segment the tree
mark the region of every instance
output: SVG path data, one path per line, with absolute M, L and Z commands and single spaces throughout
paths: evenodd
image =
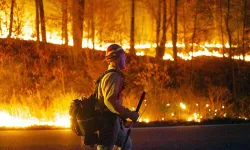
M 82 47 L 83 31 L 84 12 L 84 4 L 85 0 L 77 0 L 73 2 L 72 3 L 72 26 L 73 32 L 72 30 L 73 35 L 74 51 L 73 53 L 78 53 Z
M 242 48 L 243 62 L 245 62 L 245 43 L 246 29 L 247 14 L 248 10 L 247 11 L 248 7 L 248 0 L 244 0 L 243 2 L 242 17 L 243 20 L 242 23 L 243 21 L 242 26 Z
M 64 44 L 67 45 L 68 45 L 68 26 L 67 28 L 68 21 L 68 0 L 63 0 L 62 3 L 62 40 L 64 40 Z
M 42 42 L 44 43 L 48 42 L 46 40 L 46 33 L 45 18 L 44 11 L 43 0 L 35 0 L 36 10 L 36 25 L 37 41 L 39 46 L 40 36 L 40 30 L 42 35 Z M 40 24 L 41 26 L 41 30 L 40 29 Z
M 186 17 L 187 7 L 186 1 L 183 2 L 182 12 L 183 16 L 181 20 L 183 21 L 183 37 L 184 41 L 183 39 L 185 46 L 184 48 L 187 50 L 188 43 L 187 42 L 187 21 Z
M 223 21 L 223 1 L 221 0 L 219 6 L 220 12 L 219 10 L 220 14 L 220 24 L 221 38 L 222 49 L 223 59 L 225 59 L 225 47 L 224 36 Z
M 178 0 L 174 0 L 174 18 L 173 25 L 172 38 L 173 52 L 173 56 L 175 64 L 177 64 L 177 44 L 176 46 L 177 42 L 177 33 L 178 29 L 176 28 L 178 28 L 177 24 L 177 20 L 178 14 L 177 16 L 178 6 Z
M 191 54 L 192 52 L 191 57 L 191 69 L 190 82 L 192 87 L 193 85 L 193 59 L 194 45 L 196 35 L 197 25 L 198 8 L 198 0 L 196 0 L 195 2 L 195 4 L 196 2 L 195 7 L 194 22 L 193 25 L 194 23 L 193 28 L 192 39 Z
M 158 17 L 156 23 L 157 23 L 156 36 L 157 45 L 156 52 L 156 58 L 159 59 L 163 59 L 163 57 L 165 53 L 165 47 L 167 35 L 167 30 L 169 23 L 167 26 L 168 21 L 167 20 L 167 9 L 166 0 L 162 0 L 158 2 Z M 159 43 L 158 40 L 159 42 L 160 31 L 161 17 L 163 17 L 162 22 L 162 37 L 160 41 L 160 44 L 157 43 Z M 170 15 L 169 20 L 171 19 L 172 15 Z M 162 9 L 162 14 L 161 12 Z
M 8 38 L 11 38 L 13 25 L 13 20 L 14 12 L 13 14 L 15 4 L 15 0 L 11 0 L 11 4 L 10 15 L 10 20 L 9 31 Z
M 166 0 L 164 0 L 162 1 L 163 5 L 162 4 L 163 10 L 162 8 L 163 12 L 163 16 L 162 29 L 162 37 L 161 41 L 160 46 L 159 58 L 162 59 L 164 55 L 165 51 L 166 36 L 167 28 L 167 11 Z
M 43 0 L 39 0 L 39 4 L 37 5 L 39 5 L 40 15 L 41 26 L 42 40 L 43 43 L 46 43 L 46 33 L 45 18 L 44 11 Z
M 134 38 L 134 29 L 135 27 L 134 26 L 135 22 L 134 24 L 135 20 L 134 22 L 135 18 L 135 0 L 132 0 L 131 11 L 131 23 L 130 38 L 130 49 L 129 53 L 133 55 L 135 55 L 135 51 L 134 44 L 135 43 Z
M 141 0 L 141 1 L 145 6 L 152 18 L 152 29 L 155 28 L 155 41 L 156 47 L 155 52 L 155 58 L 160 59 L 162 59 L 164 55 L 165 51 L 165 46 L 167 34 L 168 24 L 167 24 L 172 17 L 172 14 L 167 21 L 167 11 L 166 0 L 159 0 L 155 1 L 151 0 Z M 161 31 L 161 26 L 162 26 L 162 30 Z M 161 24 L 162 22 L 162 25 Z M 155 24 L 155 27 L 154 26 Z
M 96 0 L 94 4 L 94 15 L 93 17 L 91 11 L 85 11 L 90 13 L 86 13 L 85 17 L 89 17 L 85 19 L 90 19 L 89 25 L 92 26 L 88 28 L 90 28 L 94 27 L 91 25 L 93 24 L 95 28 L 90 30 L 95 30 L 95 35 L 94 39 L 98 37 L 100 45 L 101 45 L 105 42 L 108 43 L 112 43 L 120 41 L 119 38 L 119 32 L 121 32 L 121 27 L 120 25 L 125 26 L 127 30 L 123 30 L 122 32 L 125 33 L 122 35 L 126 35 L 128 42 L 130 39 L 130 32 L 127 31 L 130 30 L 130 25 L 126 23 L 126 20 L 130 20 L 132 16 L 125 14 L 129 11 L 130 11 L 129 7 L 126 8 L 125 6 L 130 6 L 131 2 L 132 1 L 112 0 Z M 94 22 L 90 21 L 93 20 L 90 18 L 94 17 Z M 91 8 L 91 1 L 88 2 L 90 2 L 90 7 L 88 8 Z M 124 19 L 122 16 L 123 14 L 125 17 Z
M 91 37 L 93 48 L 94 50 L 95 48 L 95 21 L 94 6 L 94 0 L 92 0 L 91 3 Z
M 98 0 L 93 0 L 89 1 L 86 1 L 85 5 L 84 20 L 86 22 L 86 26 L 85 31 L 87 30 L 87 47 L 89 48 L 90 41 L 92 42 L 93 48 L 94 50 L 95 48 L 95 14 L 98 8 L 96 5 L 97 1 Z
M 14 31 L 16 35 L 18 35 L 22 34 L 22 30 L 23 26 L 25 23 L 24 17 L 25 13 L 24 14 L 25 10 L 24 12 L 25 8 L 25 1 L 24 1 L 21 3 L 15 4 L 14 12 L 15 16 L 16 19 L 14 20 L 15 26 Z
M 37 42 L 39 46 L 40 38 L 40 29 L 39 31 L 40 27 L 40 19 L 39 15 L 40 17 L 39 13 L 40 15 L 39 6 L 39 0 L 35 0 L 36 15 L 36 30 Z
M 227 7 L 226 25 L 227 35 L 228 33 L 229 49 L 229 56 L 231 75 L 231 86 L 230 88 L 232 93 L 232 97 L 234 102 L 236 101 L 236 83 L 235 78 L 234 63 L 232 56 L 232 35 L 229 25 L 230 21 L 229 23 L 230 13 L 230 0 L 228 0 Z
M 159 56 L 159 42 L 160 34 L 160 30 L 161 24 L 160 26 L 161 22 L 161 0 L 156 1 L 159 2 L 157 4 L 157 8 L 156 23 L 156 58 L 160 57 Z

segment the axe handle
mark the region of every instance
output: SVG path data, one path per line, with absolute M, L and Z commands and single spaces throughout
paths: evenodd
M 125 142 L 124 140 L 122 147 L 121 148 L 121 150 L 125 150 L 125 146 L 129 137 L 130 133 L 131 133 L 131 129 L 133 124 L 133 121 L 129 128 L 127 132 L 127 134 L 125 138 Z M 139 112 L 141 105 L 145 97 L 146 92 L 144 90 L 141 96 L 138 104 L 136 110 L 136 112 Z
M 145 97 L 146 92 L 144 90 L 140 98 L 140 100 L 137 106 L 136 111 L 137 112 L 139 112 L 141 105 Z

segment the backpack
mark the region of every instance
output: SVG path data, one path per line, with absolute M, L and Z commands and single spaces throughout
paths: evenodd
M 98 143 L 98 135 L 96 132 L 98 131 L 96 118 L 100 112 L 99 112 L 95 109 L 97 104 L 98 96 L 97 94 L 98 86 L 101 80 L 104 76 L 110 72 L 117 72 L 122 76 L 124 75 L 120 72 L 114 69 L 110 69 L 103 73 L 98 79 L 95 84 L 96 84 L 95 92 L 88 97 L 87 98 L 75 99 L 71 102 L 69 110 L 69 115 L 71 116 L 70 121 L 71 122 L 70 127 L 73 132 L 78 136 L 84 136 L 84 145 L 93 145 Z

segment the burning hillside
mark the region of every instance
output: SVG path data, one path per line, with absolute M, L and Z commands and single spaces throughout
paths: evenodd
M 245 0 L 240 2 L 234 1 L 230 2 L 218 1 L 212 3 L 191 1 L 184 1 L 176 4 L 169 0 L 141 0 L 136 2 L 136 10 L 133 15 L 130 1 L 124 0 L 102 0 L 82 1 L 54 0 L 50 1 L 44 0 L 35 0 L 31 1 L 25 0 L 1 0 L 0 5 L 0 99 L 1 103 L 0 112 L 0 126 L 24 127 L 34 125 L 49 125 L 69 127 L 68 105 L 75 98 L 90 94 L 94 85 L 93 81 L 105 70 L 106 66 L 103 62 L 103 52 L 110 43 L 119 43 L 129 54 L 129 68 L 126 72 L 129 81 L 125 103 L 132 110 L 135 106 L 133 101 L 138 95 L 136 94 L 150 85 L 149 96 L 145 105 L 146 112 L 140 121 L 148 122 L 154 120 L 176 120 L 180 119 L 199 121 L 205 118 L 224 117 L 232 116 L 248 119 L 250 112 L 244 110 L 249 110 L 249 81 L 248 77 L 250 56 L 249 49 L 249 28 L 250 24 L 248 18 L 249 14 L 247 10 L 249 3 Z M 178 61 L 177 69 L 173 63 Z M 135 53 L 138 57 L 133 56 Z
M 71 100 L 92 93 L 93 81 L 105 70 L 106 66 L 102 61 L 104 57 L 102 52 L 95 51 L 84 49 L 84 51 L 88 51 L 89 55 L 89 73 L 92 79 L 84 75 L 83 69 L 84 65 L 78 65 L 82 67 L 74 68 L 70 62 L 70 58 L 64 51 L 65 47 L 54 45 L 47 45 L 48 50 L 45 57 L 36 51 L 34 42 L 29 42 L 14 40 L 11 47 L 2 43 L 1 59 L 1 74 L 0 79 L 2 87 L 0 91 L 1 97 L 1 121 L 0 126 L 17 127 L 24 127 L 36 125 L 44 125 L 64 127 L 69 127 L 69 119 L 68 110 Z M 173 78 L 172 62 L 168 61 L 160 65 L 154 63 L 151 57 L 133 57 L 129 58 L 129 70 L 126 71 L 128 85 L 124 102 L 131 110 L 135 108 L 137 102 L 132 100 L 136 99 L 141 90 L 149 86 L 147 99 L 144 103 L 142 110 L 147 110 L 139 121 L 143 121 L 148 122 L 158 120 L 162 121 L 167 120 L 183 119 L 189 121 L 200 121 L 203 119 L 217 117 L 227 117 L 234 116 L 234 112 L 232 112 L 231 94 L 223 84 L 227 82 L 225 77 L 221 68 L 227 67 L 226 63 L 222 63 L 222 59 L 209 59 L 204 57 L 200 57 L 194 60 L 195 65 L 194 74 L 198 75 L 194 84 L 194 90 L 191 90 L 188 85 L 190 70 L 188 70 L 189 65 L 188 61 L 181 62 L 182 67 L 180 67 L 181 74 L 176 76 L 181 87 L 178 91 L 171 90 L 174 85 Z M 248 81 L 241 78 L 238 82 L 243 86 L 247 86 Z M 249 119 L 246 113 L 242 113 L 241 118 Z M 242 71 L 239 76 L 247 74 L 249 70 Z M 84 64 L 85 60 L 82 60 L 78 63 Z M 212 72 L 217 72 L 215 77 Z M 77 59 L 83 59 L 80 55 Z M 22 49 L 18 49 L 21 44 Z M 247 107 L 246 103 L 243 107 Z M 165 72 L 164 74 L 159 72 Z

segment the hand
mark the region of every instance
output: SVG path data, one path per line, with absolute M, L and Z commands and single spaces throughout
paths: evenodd
M 131 111 L 128 117 L 130 119 L 134 122 L 136 122 L 139 116 L 138 112 L 134 111 Z

